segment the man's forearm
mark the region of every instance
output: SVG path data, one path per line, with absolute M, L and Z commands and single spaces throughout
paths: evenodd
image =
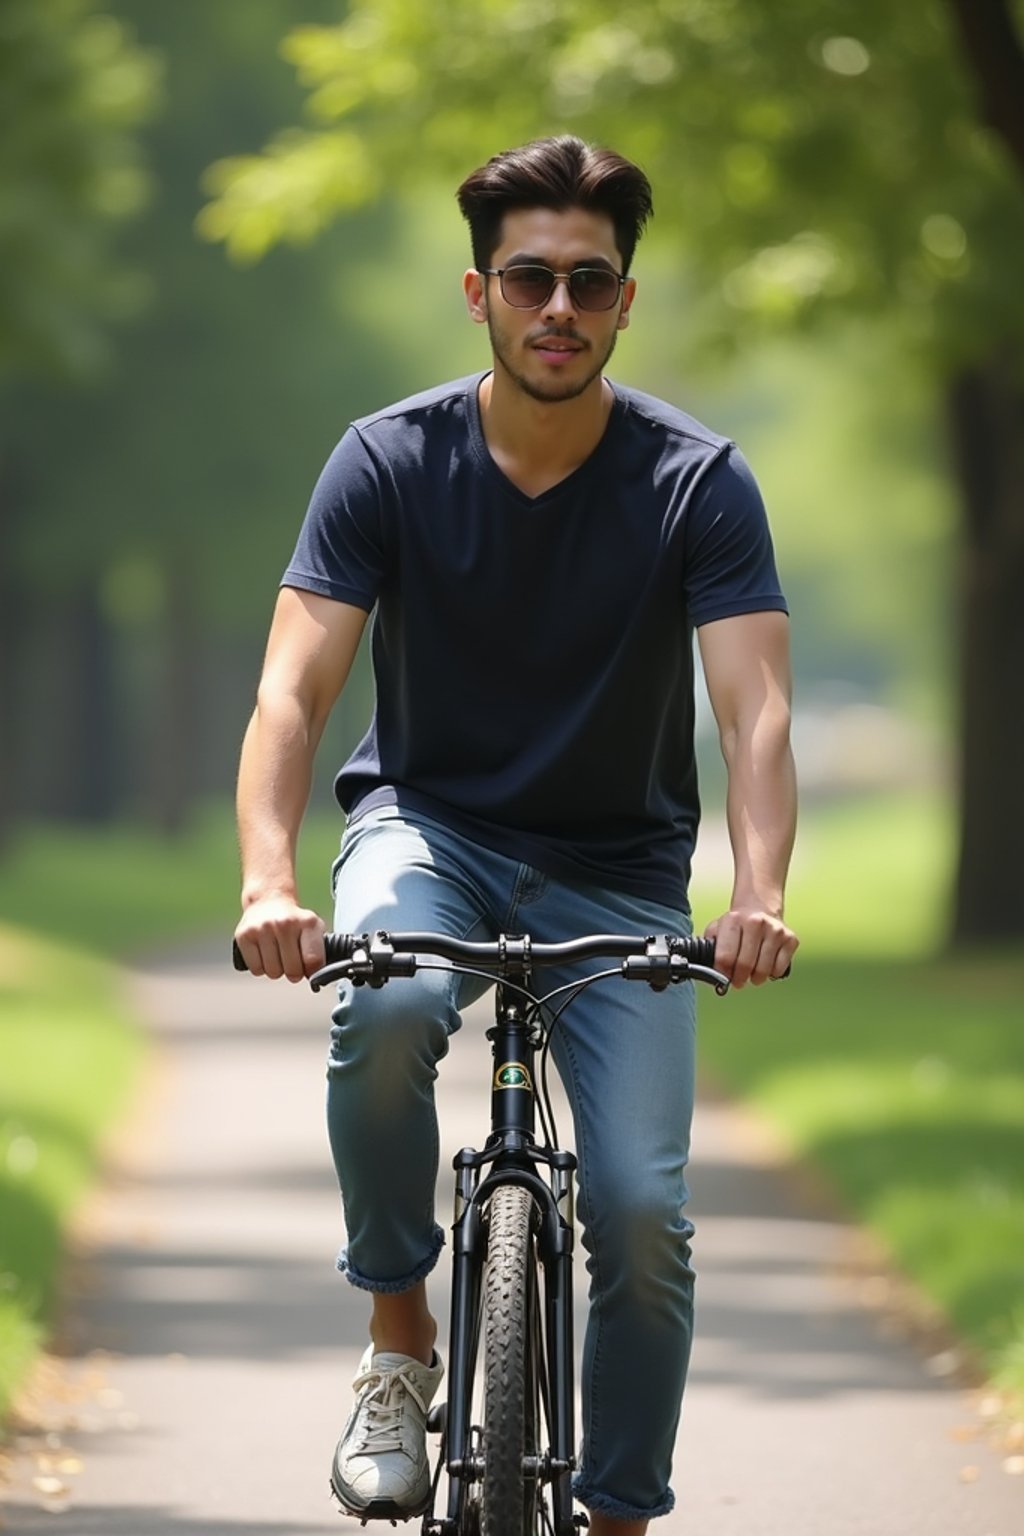
M 711 623 L 699 631 L 704 668 L 728 773 L 727 816 L 734 861 L 734 884 L 730 909 L 707 925 L 706 932 L 716 940 L 716 963 L 738 988 L 785 975 L 800 941 L 783 916 L 784 890 L 795 835 L 796 813 L 795 773 L 789 739 L 791 691 L 787 619 L 774 610 Z
M 299 903 L 295 867 L 298 836 L 309 797 L 314 759 L 327 718 L 346 681 L 368 615 L 363 609 L 286 587 L 279 592 L 254 713 L 243 743 L 237 789 L 238 826 L 242 866 L 242 914 L 234 936 L 249 969 L 256 974 L 298 982 L 324 964 L 323 921 L 317 913 Z
M 760 722 L 746 738 L 740 732 L 722 744 L 728 770 L 727 818 L 734 861 L 733 906 L 752 907 L 782 917 L 784 892 L 795 836 L 797 808 L 796 781 L 787 718 Z
M 237 787 L 237 816 L 242 869 L 242 907 L 275 895 L 296 899 L 295 857 L 300 827 L 309 797 L 314 756 L 319 737 L 298 702 L 288 698 L 258 704 L 244 738 Z

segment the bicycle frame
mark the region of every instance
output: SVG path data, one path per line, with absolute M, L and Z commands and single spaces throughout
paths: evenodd
M 471 1400 L 481 1275 L 488 1242 L 482 1210 L 494 1187 L 508 1182 L 528 1188 L 541 1215 L 536 1250 L 544 1275 L 544 1335 L 548 1392 L 545 1404 L 550 1440 L 549 1452 L 536 1471 L 539 1480 L 552 1482 L 555 1536 L 575 1536 L 577 1528 L 572 1511 L 571 1474 L 575 1465 L 573 1376 L 572 1256 L 574 1240 L 573 1179 L 577 1161 L 572 1153 L 535 1145 L 534 1062 L 540 1034 L 527 1020 L 521 1004 L 498 985 L 495 1025 L 487 1032 L 492 1045 L 491 1133 L 482 1152 L 464 1147 L 455 1158 L 456 1181 L 447 1419 L 443 1448 L 449 1480 L 448 1518 L 443 1523 L 427 1515 L 423 1532 L 450 1536 L 459 1529 L 459 1508 L 467 1487 L 481 1471 L 474 1455 Z M 547 1180 L 537 1172 L 540 1165 L 547 1166 Z

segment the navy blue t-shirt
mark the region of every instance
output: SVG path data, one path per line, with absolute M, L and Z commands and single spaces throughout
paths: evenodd
M 477 397 L 481 374 L 412 397 L 353 424 L 331 456 L 316 486 L 284 584 L 374 611 L 372 653 L 377 699 L 371 728 L 336 778 L 338 801 L 349 814 L 385 800 L 419 809 L 477 841 L 557 877 L 629 890 L 671 905 L 684 903 L 699 816 L 693 741 L 693 627 L 762 609 L 785 611 L 762 498 L 736 446 L 660 400 L 618 386 L 606 431 L 592 455 L 563 481 L 534 499 L 522 493 L 497 467 L 484 440 Z

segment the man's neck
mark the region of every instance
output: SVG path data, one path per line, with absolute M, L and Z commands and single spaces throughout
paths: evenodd
M 591 455 L 603 436 L 614 401 L 612 387 L 600 376 L 576 399 L 554 402 L 537 401 L 526 394 L 499 366 L 480 383 L 479 400 L 481 420 L 488 449 L 501 471 L 527 495 L 538 496 L 567 477 Z

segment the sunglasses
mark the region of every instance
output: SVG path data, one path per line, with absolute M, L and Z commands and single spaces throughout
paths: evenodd
M 568 273 L 557 273 L 545 265 L 523 264 L 499 269 L 479 269 L 482 275 L 492 275 L 498 278 L 503 299 L 512 307 L 520 309 L 537 309 L 548 303 L 558 281 L 567 281 L 574 307 L 587 311 L 603 311 L 612 308 L 617 300 L 625 278 L 608 269 L 582 266 Z

